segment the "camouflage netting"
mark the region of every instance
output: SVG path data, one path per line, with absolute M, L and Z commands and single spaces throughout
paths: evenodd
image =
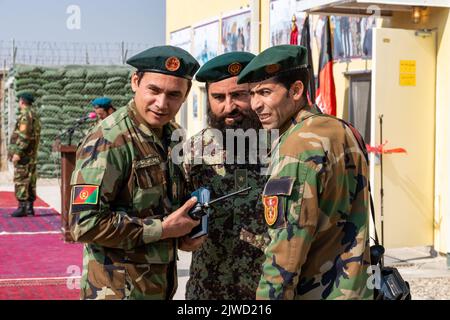
M 52 151 L 52 146 L 58 136 L 75 124 L 75 120 L 85 116 L 93 111 L 90 101 L 99 96 L 107 96 L 111 98 L 116 109 L 127 104 L 132 96 L 130 84 L 131 69 L 124 66 L 68 66 L 55 68 L 46 67 L 18 65 L 8 73 L 8 77 L 14 77 L 13 92 L 15 96 L 22 92 L 31 92 L 36 98 L 35 106 L 37 106 L 41 119 L 42 126 L 37 168 L 39 177 L 50 178 L 59 176 L 60 170 L 60 154 Z M 8 94 L 5 94 L 5 104 L 4 113 L 5 128 L 8 128 L 8 110 L 17 110 L 17 101 L 7 101 Z M 76 145 L 91 125 L 87 123 L 75 131 L 72 140 L 72 145 Z M 64 136 L 60 141 L 64 144 L 68 144 L 68 137 Z M 11 109 L 10 103 L 14 103 Z

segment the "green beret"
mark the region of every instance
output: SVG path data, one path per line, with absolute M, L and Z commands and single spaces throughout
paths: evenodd
M 25 92 L 23 93 L 22 93 L 18 95 L 17 96 L 17 97 L 19 100 L 22 99 L 26 101 L 27 103 L 32 104 L 35 100 L 34 96 L 31 93 Z
M 127 64 L 128 64 L 134 67 L 139 71 L 160 73 L 174 76 L 184 78 L 191 80 L 200 66 L 196 59 L 189 53 L 183 49 L 177 47 L 165 45 L 166 46 L 159 46 L 153 47 L 135 55 L 127 60 Z
M 203 65 L 198 72 L 195 77 L 197 81 L 202 82 L 215 82 L 223 80 L 231 77 L 238 76 L 241 72 L 255 56 L 254 54 L 246 52 L 230 52 L 218 56 L 210 60 Z
M 259 82 L 278 75 L 281 73 L 297 69 L 308 67 L 308 55 L 307 50 L 304 46 L 288 45 L 280 45 L 278 46 L 270 47 L 259 54 L 245 67 L 238 77 L 238 83 Z

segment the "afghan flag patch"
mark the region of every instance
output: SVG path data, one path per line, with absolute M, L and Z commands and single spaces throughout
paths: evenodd
M 75 205 L 94 205 L 98 204 L 99 186 L 89 185 L 78 185 L 73 187 L 73 199 L 72 204 Z

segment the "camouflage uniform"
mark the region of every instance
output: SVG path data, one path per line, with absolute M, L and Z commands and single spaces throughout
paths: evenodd
M 284 133 L 273 150 L 270 179 L 265 187 L 263 198 L 266 222 L 270 225 L 269 233 L 272 240 L 265 252 L 266 259 L 263 265 L 263 272 L 257 292 L 257 299 L 371 299 L 374 293 L 367 286 L 368 276 L 367 269 L 370 264 L 368 218 L 368 165 L 351 129 L 333 117 L 318 115 L 319 111 L 312 107 L 306 107 L 297 114 L 295 120 Z
M 15 165 L 14 178 L 15 190 L 15 194 L 18 201 L 26 201 L 33 202 L 36 198 L 36 167 L 37 153 L 39 145 L 41 125 L 39 117 L 34 107 L 30 106 L 27 106 L 21 109 L 17 119 L 15 128 L 11 138 L 9 149 L 9 159 L 15 154 L 19 155 L 21 159 Z
M 186 155 L 184 164 L 190 191 L 206 186 L 211 192 L 211 199 L 251 186 L 249 193 L 232 198 L 212 208 L 209 217 L 209 231 L 208 236 L 201 248 L 193 252 L 186 292 L 186 299 L 220 299 L 233 300 L 254 299 L 257 287 L 261 274 L 261 266 L 264 259 L 263 249 L 269 238 L 263 236 L 267 229 L 264 222 L 260 195 L 267 177 L 261 174 L 261 164 L 249 164 L 248 157 L 245 164 L 226 164 L 226 150 L 221 151 L 211 156 L 202 156 L 202 151 L 219 149 L 217 138 L 210 129 L 205 129 L 189 140 L 191 152 Z
M 185 185 L 182 168 L 173 164 L 170 155 L 173 144 L 169 142 L 176 125 L 172 122 L 163 127 L 163 138 L 159 139 L 155 133 L 139 115 L 133 100 L 126 107 L 122 108 L 100 123 L 78 149 L 76 167 L 71 180 L 72 189 L 71 208 L 69 217 L 71 233 L 76 241 L 85 242 L 83 257 L 83 272 L 81 282 L 81 299 L 172 299 L 177 287 L 176 261 L 177 253 L 177 239 L 160 240 L 162 229 L 162 218 L 178 208 L 185 195 Z

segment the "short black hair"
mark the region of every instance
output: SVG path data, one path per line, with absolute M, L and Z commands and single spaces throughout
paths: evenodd
M 307 68 L 298 68 L 296 69 L 290 70 L 283 72 L 282 72 L 274 77 L 274 81 L 280 83 L 289 91 L 292 85 L 292 84 L 296 82 L 297 81 L 301 81 L 302 82 L 304 86 L 304 90 L 302 96 L 306 99 L 307 99 L 307 95 L 310 78 L 309 80 L 309 69 Z

